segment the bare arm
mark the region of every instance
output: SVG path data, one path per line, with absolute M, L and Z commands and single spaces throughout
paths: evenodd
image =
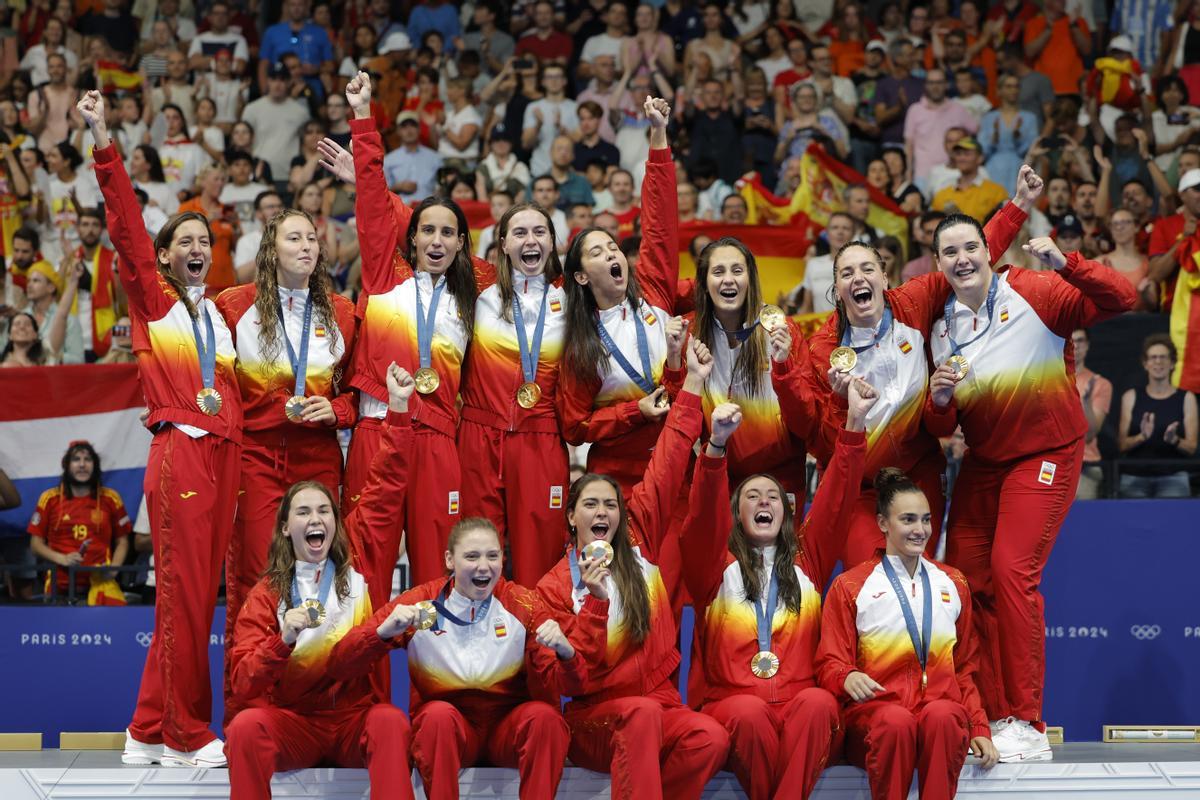
M 6 510 L 20 506 L 22 501 L 20 494 L 11 480 L 4 470 L 0 469 L 0 510 Z
M 1117 432 L 1118 446 L 1120 453 L 1124 454 L 1134 447 L 1142 443 L 1144 439 L 1140 433 L 1128 434 L 1132 417 L 1132 411 L 1135 399 L 1135 392 L 1132 388 L 1122 394 L 1119 421 L 1119 426 Z
M 1188 392 L 1184 399 L 1184 416 L 1183 425 L 1184 433 L 1177 445 L 1179 450 L 1189 456 L 1195 455 L 1200 437 L 1200 430 L 1198 430 L 1198 418 L 1197 399 L 1195 394 Z

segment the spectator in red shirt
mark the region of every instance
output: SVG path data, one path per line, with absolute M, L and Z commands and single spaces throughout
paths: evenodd
M 519 56 L 530 54 L 537 56 L 544 67 L 552 62 L 565 66 L 573 53 L 573 42 L 570 36 L 555 29 L 554 7 L 552 3 L 543 1 L 535 4 L 533 12 L 534 28 L 519 39 L 514 51 Z
M 67 594 L 70 584 L 68 568 L 75 566 L 99 566 L 124 563 L 128 551 L 131 522 L 119 493 L 101 485 L 102 474 L 99 454 L 88 441 L 71 442 L 62 459 L 63 474 L 59 485 L 42 493 L 27 529 L 31 537 L 31 549 L 35 556 L 62 567 L 57 573 L 56 590 L 59 594 Z M 75 575 L 75 596 L 86 598 L 93 573 L 81 572 Z

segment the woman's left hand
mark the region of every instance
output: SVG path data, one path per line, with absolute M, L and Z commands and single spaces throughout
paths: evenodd
M 304 410 L 301 418 L 304 423 L 322 423 L 328 425 L 336 424 L 336 415 L 333 410 L 331 402 L 326 396 L 314 395 L 306 397 Z
M 990 738 L 981 736 L 971 739 L 970 746 L 971 753 L 980 759 L 982 768 L 989 769 L 998 763 L 998 753 L 993 743 Z
M 537 628 L 535 635 L 537 643 L 554 651 L 561 660 L 571 660 L 575 655 L 575 650 L 557 622 L 552 619 L 548 619 Z

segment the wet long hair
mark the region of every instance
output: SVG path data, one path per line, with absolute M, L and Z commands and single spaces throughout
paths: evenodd
M 162 250 L 169 250 L 178 229 L 183 223 L 193 220 L 201 222 L 205 227 L 211 244 L 213 237 L 211 226 L 206 216 L 200 212 L 188 211 L 173 215 L 155 236 L 154 244 L 159 272 L 184 305 L 192 319 L 199 317 L 195 305 L 191 300 L 182 281 L 174 274 L 169 263 L 164 263 L 162 259 Z
M 614 242 L 609 232 L 595 226 L 582 229 L 576 236 L 568 249 L 563 265 L 564 275 L 564 287 L 567 297 L 567 321 L 563 364 L 581 382 L 592 382 L 599 376 L 606 376 L 609 371 L 608 355 L 595 328 L 595 324 L 599 310 L 591 287 L 580 284 L 575 276 L 583 270 L 582 262 L 585 242 L 592 233 L 600 233 Z M 633 267 L 629 264 L 625 298 L 635 311 L 640 307 L 642 296 Z
M 279 359 L 284 347 L 282 340 L 283 331 L 278 323 L 280 308 L 278 276 L 279 260 L 276 244 L 276 237 L 280 226 L 289 218 L 301 217 L 316 227 L 308 213 L 295 209 L 283 209 L 266 223 L 256 259 L 256 295 L 255 304 L 260 320 L 258 335 L 264 365 L 271 371 L 269 381 L 272 385 L 279 381 L 288 382 L 291 368 L 285 373 Z M 340 334 L 332 302 L 333 286 L 328 269 L 328 254 L 318 236 L 318 256 L 316 266 L 307 281 L 315 317 L 326 328 L 330 350 L 334 348 Z M 334 379 L 335 385 L 339 379 L 335 373 Z
M 515 268 L 504 249 L 503 241 L 507 234 L 511 219 L 518 213 L 528 210 L 537 211 L 543 216 L 550 235 L 550 253 L 543 271 L 543 275 L 548 285 L 563 274 L 563 267 L 557 251 L 557 245 L 554 225 L 550 214 L 542 207 L 535 203 L 521 203 L 512 206 L 503 214 L 496 227 L 495 240 L 498 246 L 496 274 L 496 282 L 499 289 L 501 317 L 508 322 L 512 322 L 512 306 Z
M 757 265 L 753 254 L 745 244 L 735 237 L 725 236 L 704 246 L 697 263 L 696 279 L 694 291 L 696 314 L 696 335 L 711 351 L 715 351 L 715 336 L 713 332 L 716 321 L 715 305 L 707 288 L 707 279 L 712 257 L 716 249 L 723 247 L 735 248 L 743 257 L 747 267 L 748 285 L 742 311 L 742 327 L 754 325 L 763 302 Z M 763 388 L 763 374 L 768 366 L 767 332 L 761 327 L 755 325 L 753 331 L 738 349 L 733 371 L 733 380 L 746 386 L 751 397 L 759 395 Z
M 794 528 L 794 515 L 785 489 L 774 476 L 762 472 L 742 480 L 731 496 L 732 525 L 728 540 L 728 548 L 738 564 L 745 591 L 746 600 L 752 603 L 761 599 L 765 601 L 766 586 L 761 583 L 759 568 L 761 557 L 749 542 L 741 522 L 739 510 L 741 495 L 749 482 L 758 478 L 766 478 L 775 485 L 783 501 L 784 512 L 777 540 L 775 557 L 771 568 L 777 579 L 779 599 L 795 615 L 801 608 L 802 591 L 795 569 L 795 560 L 800 548 Z
M 317 481 L 307 480 L 292 484 L 280 502 L 276 517 L 274 531 L 269 548 L 267 562 L 263 575 L 272 590 L 284 604 L 285 610 L 292 608 L 292 587 L 295 576 L 297 559 L 291 538 L 285 530 L 294 497 L 303 490 L 310 489 L 321 492 L 328 500 L 332 507 L 335 525 L 328 556 L 336 564 L 334 586 L 339 601 L 344 601 L 349 593 L 349 574 L 352 567 L 348 540 L 337 500 L 333 494 L 324 484 Z
M 619 519 L 616 529 L 608 539 L 613 548 L 614 554 L 610 570 L 622 604 L 623 624 L 634 640 L 639 643 L 644 641 L 650 630 L 650 609 L 649 590 L 630 543 L 627 510 L 620 484 L 608 475 L 588 473 L 575 480 L 569 489 L 567 505 L 567 510 L 574 510 L 583 491 L 590 485 L 597 482 L 604 482 L 611 486 L 617 498 Z M 578 549 L 577 530 L 571 525 L 570 530 L 571 543 Z
M 416 237 L 423 212 L 432 207 L 439 206 L 448 209 L 455 217 L 459 235 L 462 239 L 462 246 L 445 272 L 446 288 L 455 299 L 459 316 L 465 327 L 467 340 L 473 336 L 474 308 L 478 293 L 472 257 L 471 237 L 466 217 L 460 206 L 453 200 L 431 196 L 424 199 L 413 212 L 406 233 L 404 256 L 413 270 L 417 270 Z
M 876 247 L 868 243 L 852 241 L 841 246 L 833 258 L 834 283 L 833 287 L 835 310 L 837 317 L 837 334 L 839 342 L 843 340 L 845 333 L 849 326 L 849 320 L 843 304 L 837 291 L 837 279 L 839 263 L 844 253 L 855 247 L 863 248 L 873 254 L 880 272 L 886 276 L 883 258 Z M 887 301 L 885 296 L 885 305 Z
M 64 497 L 70 497 L 66 489 L 76 483 L 70 472 L 71 462 L 75 455 L 81 452 L 87 453 L 93 461 L 93 468 L 91 476 L 86 483 L 89 496 L 99 499 L 102 482 L 101 458 L 99 454 L 91 443 L 84 440 L 71 442 L 61 460 L 62 472 L 61 481 Z

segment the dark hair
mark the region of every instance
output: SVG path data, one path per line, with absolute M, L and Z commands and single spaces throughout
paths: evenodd
M 14 232 L 12 238 L 14 239 L 20 239 L 31 244 L 32 249 L 36 251 L 40 249 L 40 236 L 36 229 L 27 225 L 23 225 Z
M 503 320 L 513 322 L 512 305 L 514 294 L 513 266 L 507 254 L 500 245 L 506 236 L 513 217 L 522 211 L 535 211 L 543 215 L 550 239 L 550 252 L 542 273 L 548 286 L 562 275 L 562 265 L 557 250 L 557 245 L 554 225 L 550 213 L 536 203 L 521 203 L 512 206 L 504 213 L 496 226 L 494 240 L 499 248 L 496 266 L 496 282 L 500 296 L 500 312 Z
M 1183 96 L 1181 103 L 1182 107 L 1190 104 L 1190 93 L 1187 84 L 1180 78 L 1176 75 L 1168 75 L 1159 79 L 1155 85 L 1155 96 L 1157 104 L 1160 108 L 1164 106 L 1162 97 L 1167 89 L 1173 87 L 1179 90 Z
M 567 511 L 572 512 L 578 503 L 583 492 L 589 485 L 598 482 L 608 483 L 615 493 L 618 505 L 619 520 L 615 530 L 609 537 L 614 553 L 610 569 L 622 606 L 622 624 L 635 642 L 642 643 L 650 632 L 651 615 L 649 589 L 632 549 L 626 505 L 620 485 L 612 478 L 606 475 L 588 473 L 575 480 L 568 490 Z M 569 525 L 571 542 L 578 548 L 577 530 Z
M 563 366 L 582 382 L 590 383 L 609 372 L 608 356 L 594 325 L 599 310 L 591 287 L 580 284 L 576 277 L 582 270 L 584 243 L 593 233 L 603 235 L 610 241 L 615 241 L 603 228 L 593 226 L 581 230 L 570 244 L 563 263 L 564 287 L 567 297 L 566 342 L 563 354 Z M 635 310 L 639 308 L 642 298 L 634 270 L 629 267 L 625 298 Z
M 165 115 L 165 112 L 169 110 L 173 110 L 178 113 L 184 124 L 185 128 L 187 124 L 187 118 L 182 109 L 179 105 L 172 103 L 164 103 L 160 109 L 160 113 Z
M 89 495 L 98 499 L 100 492 L 102 478 L 101 459 L 99 454 L 91 443 L 87 441 L 75 441 L 70 444 L 62 457 L 61 462 L 62 471 L 61 484 L 64 489 L 74 482 L 70 474 L 70 462 L 78 452 L 86 452 L 93 461 L 93 469 L 92 474 L 87 483 Z
M 710 244 L 713 240 L 707 234 L 698 234 L 690 239 L 688 245 L 688 251 L 694 261 L 698 263 L 703 248 L 697 248 L 697 244 L 703 239 L 708 239 Z M 707 247 L 707 242 L 704 246 Z
M 742 326 L 754 326 L 750 335 L 738 349 L 733 368 L 732 381 L 742 383 L 752 397 L 757 397 L 763 389 L 763 373 L 769 367 L 767 335 L 763 328 L 755 325 L 763 300 L 758 268 L 755 257 L 749 248 L 737 238 L 726 236 L 711 242 L 702 250 L 697 261 L 694 295 L 695 313 L 695 336 L 710 349 L 715 349 L 717 338 L 723 338 L 724 334 L 714 335 L 713 329 L 717 320 L 714 304 L 707 285 L 707 279 L 713 255 L 717 249 L 726 247 L 735 249 L 745 261 L 747 272 L 747 290 L 741 316 Z
M 295 575 L 296 557 L 291 538 L 284 533 L 294 497 L 303 490 L 311 489 L 323 493 L 332 507 L 335 524 L 328 556 L 336 564 L 334 582 L 337 596 L 340 601 L 348 597 L 351 562 L 350 547 L 336 496 L 322 483 L 311 479 L 292 484 L 281 500 L 277 512 L 267 557 L 267 563 L 263 576 L 271 590 L 285 606 L 285 610 L 293 608 L 291 591 Z
M 838 263 L 845 252 L 852 248 L 857 247 L 867 250 L 875 257 L 881 273 L 885 274 L 884 269 L 884 260 L 876 247 L 868 243 L 852 240 L 841 246 L 833 258 L 833 266 L 834 280 L 831 290 L 833 294 L 833 301 L 837 318 L 837 330 L 839 341 L 841 341 L 849 325 L 849 320 L 837 292 L 837 277 Z M 895 241 L 894 237 L 888 237 Z
M 105 216 L 100 209 L 93 207 L 86 207 L 78 209 L 77 220 L 81 220 L 85 218 L 95 219 L 99 222 L 102 229 L 105 227 Z
M 936 265 L 940 239 L 945 230 L 960 225 L 971 225 L 979 235 L 981 242 L 986 243 L 986 237 L 979 221 L 968 215 L 960 213 L 954 213 L 948 215 L 940 222 L 935 230 L 932 242 L 933 258 Z
M 578 105 L 577 112 L 586 111 L 592 116 L 602 119 L 603 117 L 603 111 L 598 103 L 592 100 L 588 100 Z
M 256 211 L 261 209 L 262 202 L 269 196 L 274 196 L 280 199 L 282 204 L 282 197 L 279 192 L 273 189 L 267 189 L 257 194 L 254 200 L 254 208 Z
M 538 183 L 547 180 L 553 182 L 555 190 L 558 190 L 558 182 L 551 174 L 547 173 L 534 177 L 530 184 L 531 191 L 535 189 Z
M 627 260 L 633 259 L 639 255 L 642 239 L 641 235 L 635 234 L 621 240 L 618 245 L 621 252 L 626 256 Z
M 469 342 L 473 334 L 474 309 L 478 291 L 473 262 L 470 231 L 466 217 L 460 206 L 450 198 L 427 197 L 415 209 L 410 219 L 405 238 L 405 258 L 414 271 L 418 269 L 415 241 L 421 218 L 426 210 L 433 207 L 447 208 L 455 217 L 458 234 L 462 239 L 462 245 L 453 261 L 445 272 L 446 288 L 455 299 L 459 316 L 465 329 L 465 334 Z
M 1149 349 L 1154 346 L 1165 346 L 1168 350 L 1170 359 L 1172 363 L 1177 362 L 1178 352 L 1176 346 L 1168 333 L 1155 333 L 1146 337 L 1143 341 L 1141 351 L 1142 360 L 1146 359 Z
M 29 313 L 22 311 L 13 315 L 9 322 L 10 338 L 0 355 L 0 362 L 4 361 L 15 348 L 11 336 L 12 323 L 19 317 L 24 317 L 28 319 L 36 334 L 40 331 L 35 317 Z M 40 334 L 27 351 L 27 356 L 35 365 L 41 365 L 45 363 L 46 354 Z
M 62 158 L 68 163 L 72 171 L 76 170 L 83 164 L 83 157 L 76 148 L 65 140 L 54 145 L 54 147 Z
M 150 145 L 144 144 L 136 147 L 134 150 L 140 152 L 148 164 L 151 181 L 158 183 L 166 183 L 166 178 L 160 155 L 155 148 Z
M 160 230 L 154 240 L 154 245 L 157 265 L 160 273 L 177 295 L 193 319 L 198 318 L 198 313 L 183 284 L 173 272 L 169 264 L 163 264 L 159 257 L 160 251 L 169 249 L 174 239 L 176 232 L 181 225 L 192 220 L 201 222 L 205 227 L 211 242 L 212 238 L 212 228 L 206 216 L 198 212 L 188 211 L 173 215 Z
M 253 167 L 254 161 L 254 157 L 249 153 L 240 149 L 230 149 L 225 152 L 225 161 L 228 166 L 232 166 L 233 163 L 241 161 L 249 162 Z
M 905 493 L 917 493 L 923 495 L 923 491 L 918 487 L 904 471 L 894 467 L 884 467 L 876 475 L 873 482 L 877 495 L 876 511 L 878 515 L 886 517 L 896 496 Z
M 748 477 L 739 483 L 731 497 L 732 522 L 727 547 L 737 562 L 741 573 L 746 601 L 752 603 L 764 598 L 764 590 L 759 569 L 761 557 L 747 540 L 741 521 L 739 510 L 741 495 L 749 482 L 764 477 L 774 483 L 782 498 L 784 511 L 776 544 L 776 551 L 772 569 L 778 581 L 779 598 L 792 613 L 798 613 L 801 607 L 802 591 L 795 569 L 795 559 L 800 548 L 794 527 L 794 514 L 784 486 L 772 475 L 760 473 Z

